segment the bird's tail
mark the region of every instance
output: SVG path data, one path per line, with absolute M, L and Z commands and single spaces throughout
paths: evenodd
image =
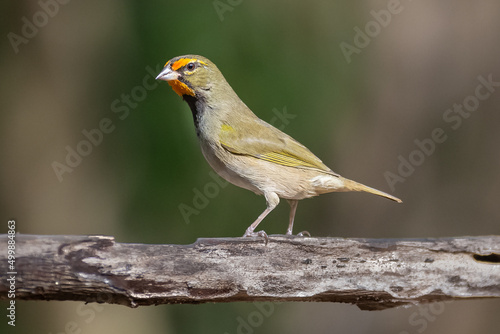
M 396 202 L 401 203 L 402 203 L 402 200 L 398 198 L 381 191 L 378 190 L 364 185 L 348 179 L 341 177 L 340 178 L 344 184 L 344 189 L 340 190 L 343 191 L 353 191 L 366 192 L 387 198 Z

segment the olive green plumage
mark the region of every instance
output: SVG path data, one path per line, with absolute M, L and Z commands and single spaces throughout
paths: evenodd
M 205 158 L 217 173 L 231 183 L 265 196 L 268 208 L 247 228 L 244 236 L 267 236 L 264 231 L 254 232 L 257 225 L 279 204 L 279 198 L 287 199 L 291 206 L 288 235 L 292 234 L 293 223 L 298 200 L 329 192 L 364 191 L 388 198 L 397 202 L 402 202 L 398 198 L 342 177 L 331 170 L 305 146 L 283 132 L 258 118 L 239 98 L 218 69 L 211 61 L 204 57 L 196 55 L 186 55 L 173 58 L 167 62 L 164 68 L 157 78 L 168 82 L 176 93 L 187 102 L 192 112 L 198 138 Z

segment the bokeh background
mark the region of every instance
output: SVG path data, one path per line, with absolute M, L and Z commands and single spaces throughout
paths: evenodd
M 373 13 L 392 8 L 388 1 L 227 1 L 71 1 L 66 4 L 44 1 L 2 1 L 0 65 L 1 76 L 0 151 L 0 189 L 1 233 L 6 233 L 8 218 L 16 218 L 18 232 L 36 234 L 111 234 L 120 242 L 190 244 L 200 237 L 239 236 L 266 206 L 263 198 L 231 185 L 214 190 L 205 206 L 186 219 L 178 209 L 181 204 L 192 207 L 195 191 L 215 182 L 199 149 L 189 108 L 164 82 L 155 84 L 153 77 L 168 59 L 181 54 L 201 54 L 215 62 L 243 101 L 261 118 L 275 124 L 307 146 L 338 173 L 403 198 L 402 206 L 368 194 L 330 194 L 299 203 L 295 231 L 308 230 L 314 235 L 375 238 L 436 237 L 499 234 L 500 162 L 500 86 L 454 129 L 443 118 L 446 110 L 474 95 L 479 75 L 500 82 L 500 2 L 493 0 L 402 1 L 385 25 L 377 24 Z M 500 300 L 479 300 L 373 312 L 361 311 L 351 305 L 308 303 L 283 303 L 276 307 L 251 333 L 471 333 L 497 333 Z M 83 311 L 77 302 L 18 302 L 16 333 L 63 333 L 74 322 L 81 333 L 231 333 L 244 332 L 240 320 L 247 321 L 258 308 L 250 303 L 191 305 L 168 305 L 130 309 L 121 306 L 90 304 Z M 407 159 L 417 148 L 415 140 L 429 139 L 434 128 L 442 128 L 447 137 L 413 172 L 391 188 L 386 179 L 387 172 L 398 173 L 399 156 Z M 53 162 L 65 163 L 68 146 L 73 149 L 85 138 L 82 131 L 98 128 L 102 119 L 109 119 L 113 127 L 81 162 L 59 180 L 53 168 Z M 260 225 L 270 234 L 286 232 L 288 205 L 284 202 Z M 372 29 L 369 39 L 355 41 L 356 27 L 364 31 L 367 24 Z M 358 49 L 347 57 L 342 50 L 343 41 Z M 0 332 L 15 332 L 1 320 Z M 30 30 L 26 22 L 37 23 L 40 27 Z M 285 111 L 289 118 L 279 120 Z

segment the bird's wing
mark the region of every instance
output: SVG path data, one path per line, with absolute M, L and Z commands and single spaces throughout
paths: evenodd
M 300 168 L 310 168 L 319 170 L 330 174 L 337 175 L 308 149 L 291 137 L 265 122 L 257 118 L 245 122 L 240 120 L 239 125 L 233 125 L 223 124 L 220 129 L 219 138 L 221 145 L 228 151 L 234 154 L 241 155 L 245 155 L 264 160 L 281 165 Z

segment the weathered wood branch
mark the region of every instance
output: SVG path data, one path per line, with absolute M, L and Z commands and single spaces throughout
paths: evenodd
M 112 236 L 45 236 L 16 234 L 16 300 L 71 300 L 120 304 L 132 307 L 170 303 L 192 303 L 246 301 L 323 301 L 352 303 L 363 309 L 383 309 L 401 305 L 446 300 L 471 298 L 500 297 L 500 236 L 468 237 L 433 239 L 352 239 L 271 236 L 267 245 L 260 238 L 233 238 L 199 239 L 192 245 L 157 245 L 117 243 Z M 0 299 L 7 299 L 9 288 L 5 275 L 10 271 L 7 265 L 7 251 L 0 253 Z M 7 250 L 8 235 L 0 235 L 0 249 Z

